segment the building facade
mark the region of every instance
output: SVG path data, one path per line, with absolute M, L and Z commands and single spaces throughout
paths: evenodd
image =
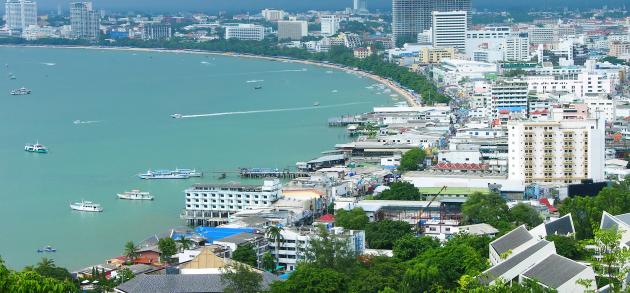
M 70 18 L 72 34 L 74 38 L 81 39 L 85 39 L 95 41 L 99 38 L 100 32 L 100 14 L 96 11 L 92 9 L 92 2 L 74 2 L 70 4 Z
M 432 16 L 432 42 L 434 47 L 439 48 L 454 48 L 464 53 L 466 48 L 467 14 L 467 11 L 451 11 L 447 12 L 433 11 Z
M 37 25 L 37 3 L 32 1 L 24 0 L 8 0 L 5 4 L 5 15 L 6 27 L 10 30 L 23 30 L 27 29 L 30 25 Z
M 276 21 L 283 20 L 286 15 L 286 13 L 282 10 L 265 9 L 261 11 L 261 14 L 266 20 L 271 21 Z
M 321 35 L 324 36 L 331 36 L 337 34 L 338 31 L 340 26 L 340 20 L 337 16 L 333 15 L 323 15 L 320 17 L 321 31 Z
M 360 14 L 369 12 L 367 2 L 367 0 L 354 0 L 353 3 L 353 9 L 355 13 L 359 13 Z
M 439 63 L 442 59 L 453 58 L 455 55 L 455 48 L 422 48 L 420 52 L 420 63 L 426 64 Z
M 559 119 L 555 121 L 540 122 L 522 121 L 512 121 L 508 123 L 509 167 L 509 179 L 524 182 L 525 184 L 536 183 L 543 185 L 562 185 L 581 182 L 581 180 L 590 179 L 596 182 L 604 180 L 605 150 L 605 127 L 604 118 L 588 118 L 586 119 Z
M 524 114 L 527 113 L 528 105 L 528 82 L 521 80 L 506 79 L 497 81 L 492 87 L 491 92 L 492 113 L 495 118 L 501 110 L 506 110 L 511 113 L 515 112 Z
M 170 39 L 172 35 L 172 30 L 170 24 L 151 23 L 143 25 L 142 38 L 145 40 L 157 40 Z
M 265 35 L 265 30 L 263 26 L 252 24 L 231 24 L 225 26 L 225 38 L 230 39 L 249 40 L 260 41 L 264 39 Z
M 526 33 L 507 37 L 502 41 L 503 59 L 505 61 L 528 61 L 530 58 L 530 49 L 528 36 Z
M 392 0 L 392 27 L 394 40 L 402 39 L 416 39 L 418 34 L 432 27 L 432 13 L 435 11 L 445 12 L 452 11 L 466 11 L 468 18 L 467 23 L 471 24 L 472 8 L 471 0 Z
M 290 20 L 288 21 L 278 21 L 278 40 L 284 40 L 288 39 L 293 40 L 300 40 L 304 37 L 308 35 L 308 24 L 306 21 Z

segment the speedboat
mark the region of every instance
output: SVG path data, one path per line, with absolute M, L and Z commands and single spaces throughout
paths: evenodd
M 35 144 L 26 144 L 24 148 L 25 151 L 35 153 L 48 153 L 48 149 L 44 146 L 38 143 L 38 142 Z
M 122 199 L 133 200 L 152 200 L 154 199 L 152 195 L 151 196 L 149 192 L 143 192 L 139 190 L 136 189 L 131 191 L 126 191 L 122 193 L 117 194 L 118 198 Z
M 71 203 L 70 206 L 71 209 L 79 211 L 92 212 L 102 212 L 103 208 L 99 204 L 88 201 L 83 201 L 79 202 Z
M 257 86 L 253 88 L 256 90 L 262 89 L 262 86 Z
M 182 115 L 180 114 L 171 114 L 173 115 L 169 115 L 173 118 L 178 119 L 182 118 Z
M 312 105 L 314 106 L 318 106 L 321 104 L 318 102 L 316 102 Z

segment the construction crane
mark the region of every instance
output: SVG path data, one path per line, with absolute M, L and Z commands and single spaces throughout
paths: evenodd
M 424 209 L 420 211 L 420 222 L 419 220 L 420 225 L 420 229 L 421 233 L 423 233 L 422 220 L 422 215 L 423 211 L 429 211 L 429 218 L 430 216 L 430 212 L 429 210 L 431 205 L 442 192 L 447 189 L 447 186 L 443 186 L 431 199 L 424 208 Z

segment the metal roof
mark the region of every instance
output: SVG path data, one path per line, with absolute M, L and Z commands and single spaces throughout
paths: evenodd
M 498 264 L 487 270 L 479 277 L 482 284 L 488 284 L 497 279 L 502 277 L 506 273 L 513 268 L 531 256 L 538 251 L 542 249 L 546 246 L 552 242 L 544 240 L 540 240 L 539 242 L 519 253 Z
M 534 237 L 527 230 L 524 225 L 522 225 L 492 242 L 490 244 L 499 255 L 509 250 L 514 249 L 532 239 Z
M 575 233 L 574 228 L 572 223 L 571 214 L 568 214 L 551 222 L 545 224 L 546 234 L 549 235 L 562 235 L 564 236 Z
M 556 289 L 567 282 L 586 269 L 587 267 L 579 263 L 556 254 L 552 254 L 522 274 L 528 278 L 533 279 L 551 288 Z

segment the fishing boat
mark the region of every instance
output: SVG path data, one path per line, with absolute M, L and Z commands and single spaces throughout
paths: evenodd
M 179 119 L 183 117 L 182 116 L 181 114 L 174 114 L 170 115 L 170 116 L 175 119 Z
M 13 90 L 9 93 L 12 95 L 27 95 L 31 94 L 31 90 L 24 87 L 21 87 L 21 88 Z
M 149 170 L 145 173 L 138 174 L 138 177 L 142 179 L 187 179 L 191 177 L 191 176 L 187 174 L 179 173 L 169 170 L 157 170 L 155 171 Z
M 42 145 L 37 142 L 36 144 L 26 144 L 24 148 L 24 149 L 26 152 L 37 153 L 48 153 L 48 148 Z
M 127 191 L 117 194 L 118 198 L 122 199 L 131 200 L 152 200 L 155 198 L 148 192 L 143 192 L 139 190 L 135 189 L 137 190 Z
M 103 208 L 99 204 L 88 201 L 80 201 L 82 202 L 78 202 L 72 203 L 70 204 L 70 208 L 74 210 L 88 212 L 102 212 Z

